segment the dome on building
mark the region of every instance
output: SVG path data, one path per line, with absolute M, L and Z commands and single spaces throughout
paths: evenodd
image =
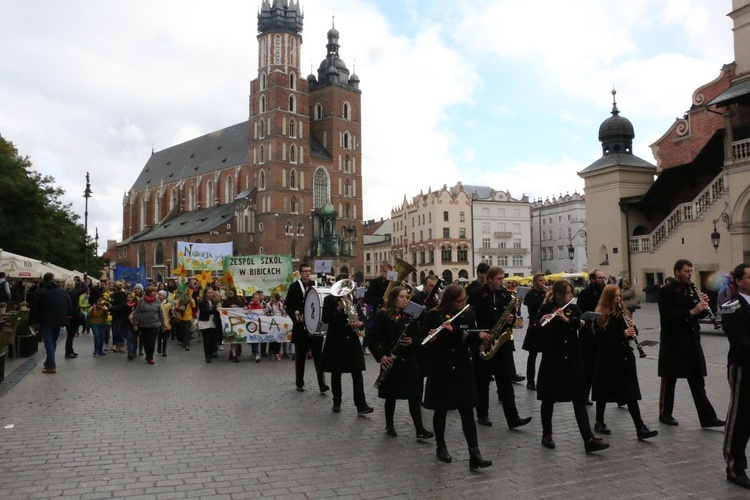
M 613 107 L 611 112 L 612 116 L 609 117 L 602 122 L 599 128 L 599 132 L 598 136 L 600 141 L 604 141 L 609 138 L 617 138 L 619 139 L 628 138 L 632 140 L 635 137 L 634 128 L 631 122 L 626 118 L 619 115 L 619 110 L 613 97 L 616 95 L 616 90 L 612 90 L 613 100 Z
M 335 212 L 335 210 L 333 204 L 329 201 L 321 208 L 321 212 L 331 214 Z

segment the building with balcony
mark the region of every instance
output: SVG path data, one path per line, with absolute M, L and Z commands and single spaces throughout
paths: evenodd
M 463 185 L 464 191 L 470 195 L 472 200 L 473 258 L 475 268 L 477 263 L 484 262 L 491 266 L 498 265 L 504 269 L 506 276 L 530 276 L 532 268 L 531 245 L 531 205 L 527 196 L 523 195 L 520 200 L 513 198 L 509 192 L 498 191 L 486 186 L 475 186 Z M 461 185 L 460 183 L 451 190 L 457 193 Z
M 688 110 L 651 147 L 657 165 L 636 158 L 632 152 L 633 126 L 613 107 L 612 116 L 602 123 L 599 136 L 603 146 L 603 157 L 578 174 L 584 179 L 588 217 L 587 244 L 592 265 L 611 275 L 629 276 L 637 292 L 649 285 L 658 285 L 671 276 L 674 262 L 681 257 L 691 260 L 695 267 L 694 280 L 699 288 L 710 293 L 716 290 L 721 275 L 730 271 L 736 264 L 750 260 L 750 0 L 732 0 L 732 12 L 735 61 L 723 66 L 717 78 L 695 90 Z M 721 15 L 719 6 L 714 15 Z
M 575 192 L 548 199 L 535 201 L 532 205 L 532 218 L 531 229 L 532 237 L 531 266 L 535 272 L 551 273 L 588 271 L 588 264 L 586 246 L 587 237 L 586 226 L 586 204 L 585 197 Z
M 392 256 L 402 259 L 417 269 L 409 278 L 412 282 L 421 284 L 426 276 L 432 274 L 439 276 L 448 284 L 458 279 L 468 279 L 473 274 L 471 261 L 472 243 L 471 198 L 460 184 L 454 189 L 449 189 L 445 184 L 440 190 L 421 193 L 409 201 L 405 194 L 402 204 L 391 211 L 392 231 Z

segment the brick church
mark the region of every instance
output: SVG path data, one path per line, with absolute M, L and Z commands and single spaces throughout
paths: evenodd
M 283 0 L 263 0 L 258 17 L 258 76 L 250 82 L 249 120 L 153 153 L 123 200 L 123 241 L 117 245 L 117 264 L 130 267 L 144 265 L 150 278 L 161 282 L 171 277 L 176 259 L 176 240 L 209 243 L 233 241 L 235 255 L 272 254 L 291 254 L 295 268 L 300 263 L 324 259 L 333 261 L 333 272 L 361 273 L 363 266 L 361 131 L 361 93 L 358 79 L 339 56 L 339 33 L 333 26 L 327 33 L 326 53 L 315 75 L 300 76 L 303 17 L 299 2 Z

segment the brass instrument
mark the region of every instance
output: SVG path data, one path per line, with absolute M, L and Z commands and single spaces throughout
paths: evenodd
M 408 283 L 404 281 L 408 275 L 416 272 L 415 268 L 405 261 L 399 258 L 395 258 L 394 270 L 397 271 L 398 275 L 397 279 L 390 282 L 383 296 L 383 300 L 387 300 L 389 294 L 393 287 L 398 286 L 402 286 L 407 289 L 410 296 L 414 294 L 414 288 Z
M 551 314 L 548 318 L 544 319 L 541 320 L 539 324 L 540 328 L 545 326 L 554 319 L 556 315 L 555 313 L 551 313 Z M 570 301 L 560 308 L 559 310 L 563 310 L 571 304 L 575 299 L 571 299 L 571 301 Z
M 723 327 L 718 319 L 714 314 L 709 305 L 709 306 L 706 310 L 714 326 L 714 328 L 718 330 Z M 692 291 L 700 301 L 703 301 L 699 292 L 696 286 L 692 280 L 688 282 Z
M 374 388 L 378 388 L 387 377 L 390 372 L 395 365 L 396 360 L 400 357 L 401 351 L 405 347 L 403 343 L 413 325 L 418 325 L 418 322 L 412 318 L 405 326 L 391 349 L 391 354 L 388 356 L 391 361 L 389 368 L 382 368 L 380 373 L 374 384 Z
M 517 305 L 517 295 L 511 292 L 512 299 L 501 315 L 499 319 L 489 333 L 493 340 L 488 344 L 483 344 L 479 349 L 479 355 L 482 360 L 487 361 L 492 359 L 503 345 L 508 341 L 513 340 L 513 335 L 512 324 L 507 324 L 506 316 L 515 312 Z
M 344 307 L 344 311 L 350 324 L 360 322 L 360 318 L 353 300 L 352 298 L 352 294 L 356 286 L 355 282 L 350 279 L 344 279 L 335 283 L 331 288 L 331 296 L 340 297 Z M 351 328 L 356 331 L 354 332 L 359 333 L 359 329 L 354 327 Z
M 617 305 L 620 311 L 624 321 L 626 329 L 634 326 L 633 322 L 629 319 L 625 313 L 624 307 L 621 302 L 617 302 Z M 643 350 L 642 345 L 638 342 L 637 335 L 632 338 L 639 353 L 639 358 L 645 358 L 646 354 Z
M 432 332 L 433 333 L 428 334 L 422 342 L 422 345 L 426 345 L 429 341 L 445 328 L 442 324 Z M 465 311 L 471 306 L 467 304 L 466 306 L 453 316 L 450 318 L 449 322 L 451 322 L 457 318 Z

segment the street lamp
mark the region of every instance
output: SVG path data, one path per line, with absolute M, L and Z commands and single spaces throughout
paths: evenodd
M 726 223 L 728 229 L 729 227 L 729 216 L 726 212 L 728 206 L 728 202 L 725 202 L 725 206 L 722 212 L 720 213 L 718 218 L 712 221 L 713 225 L 713 231 L 710 236 L 711 241 L 716 253 L 720 244 L 721 236 L 717 229 L 717 221 L 721 220 Z
M 84 223 L 85 234 L 84 235 L 84 280 L 88 275 L 88 217 L 88 199 L 91 197 L 92 193 L 90 185 L 90 179 L 88 171 L 86 177 L 86 185 L 84 193 L 85 202 Z

